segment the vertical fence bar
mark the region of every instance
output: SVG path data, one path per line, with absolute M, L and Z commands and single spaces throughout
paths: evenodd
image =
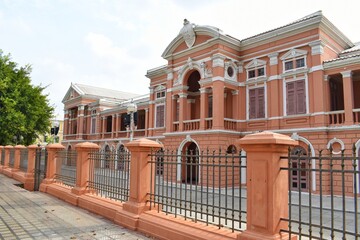
M 355 234 L 358 234 L 358 194 L 357 178 L 358 176 L 357 163 L 356 152 L 356 148 L 355 144 L 353 144 L 352 151 L 352 157 L 353 175 L 353 179 L 354 185 L 353 189 L 354 195 L 353 193 L 354 199 L 354 220 L 355 218 L 354 225 Z M 358 239 L 357 235 L 356 238 L 357 239 Z
M 319 221 L 320 229 L 319 235 L 320 233 L 320 239 L 324 238 L 323 237 L 323 198 L 322 200 L 323 192 L 323 165 L 322 160 L 323 162 L 322 155 L 322 150 L 320 150 L 319 153 L 319 171 L 320 177 L 319 175 L 320 185 L 320 217 Z M 330 163 L 330 176 L 332 176 L 332 168 Z M 331 199 L 333 199 L 332 196 Z
M 345 190 L 345 156 L 344 154 L 345 150 L 342 150 L 341 153 L 341 176 L 342 182 L 341 186 L 342 192 L 342 211 L 343 219 L 342 217 L 343 229 L 343 239 L 346 239 L 346 207 Z

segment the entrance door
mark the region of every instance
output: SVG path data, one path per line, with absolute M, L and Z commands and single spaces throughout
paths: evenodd
M 35 165 L 34 178 L 34 191 L 39 191 L 39 187 L 43 179 L 46 178 L 46 174 L 47 156 L 47 152 L 45 148 L 43 148 L 39 147 L 36 151 Z
M 199 180 L 199 152 L 196 144 L 192 142 L 188 145 L 184 147 L 186 148 L 183 150 L 182 171 L 182 182 L 184 182 L 190 184 L 198 184 Z
M 308 191 L 309 189 L 309 172 L 305 169 L 307 169 L 309 164 L 308 163 L 309 159 L 305 157 L 307 156 L 307 154 L 305 149 L 300 146 L 296 146 L 291 152 L 291 156 L 289 160 L 290 162 L 291 160 L 291 189 L 297 191 Z

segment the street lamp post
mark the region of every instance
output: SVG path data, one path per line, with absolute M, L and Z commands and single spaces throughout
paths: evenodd
M 51 135 L 53 135 L 53 143 L 57 143 L 57 136 L 59 129 L 59 121 L 53 121 L 52 125 L 53 125 L 51 129 Z
M 133 141 L 134 129 L 134 113 L 137 112 L 137 106 L 132 100 L 130 104 L 128 104 L 127 109 L 127 113 L 130 114 L 130 142 Z

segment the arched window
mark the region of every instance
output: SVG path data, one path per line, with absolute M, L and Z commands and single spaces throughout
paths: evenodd
M 309 190 L 309 175 L 307 169 L 309 167 L 310 159 L 307 158 L 307 152 L 304 148 L 300 146 L 296 146 L 296 147 L 292 149 L 291 154 L 291 160 L 290 158 L 291 164 L 291 186 L 292 190 L 302 191 L 306 191 Z
M 234 145 L 229 145 L 226 152 L 228 154 L 236 154 L 237 152 L 236 146 Z

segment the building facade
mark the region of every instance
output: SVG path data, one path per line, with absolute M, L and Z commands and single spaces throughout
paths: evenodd
M 78 84 L 72 84 L 64 98 L 65 111 L 63 144 L 69 148 L 80 142 L 89 141 L 100 144 L 102 149 L 119 150 L 129 139 L 129 133 L 126 106 L 133 101 L 138 107 L 134 135 L 135 139 L 144 137 L 161 142 L 165 148 L 172 149 L 182 152 L 186 149 L 202 151 L 207 148 L 225 149 L 229 152 L 236 152 L 236 141 L 247 134 L 267 130 L 286 134 L 299 141 L 298 150 L 314 157 L 318 150 L 333 148 L 333 153 L 337 154 L 346 149 L 345 153 L 350 152 L 354 143 L 358 155 L 360 146 L 360 43 L 353 43 L 319 11 L 281 27 L 244 39 L 240 40 L 224 33 L 216 27 L 195 25 L 185 19 L 183 27 L 180 32 L 166 48 L 162 55 L 168 64 L 147 71 L 146 75 L 150 80 L 150 95 L 142 96 Z M 315 181 L 309 186 L 307 177 L 293 176 L 299 177 L 304 188 L 316 191 L 317 187 Z M 349 179 L 349 183 L 353 183 L 355 179 Z

